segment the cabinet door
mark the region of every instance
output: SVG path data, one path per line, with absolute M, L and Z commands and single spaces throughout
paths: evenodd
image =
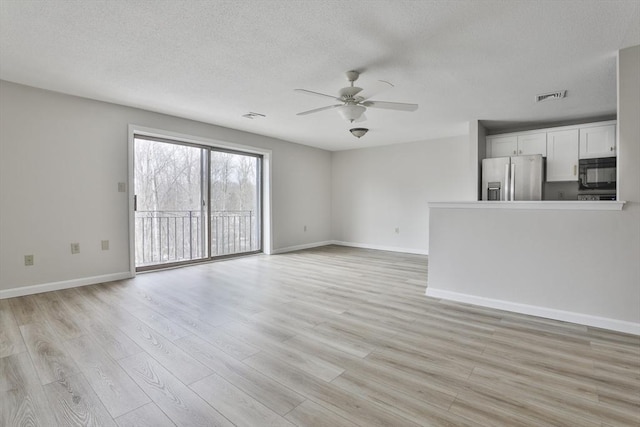
M 532 155 L 539 154 L 546 158 L 547 154 L 547 136 L 546 132 L 541 133 L 522 135 L 517 137 L 518 155 Z
M 517 155 L 517 136 L 506 136 L 502 137 L 493 137 L 489 139 L 490 143 L 490 151 L 489 156 L 493 158 L 498 157 L 503 157 L 508 156 Z
M 578 181 L 578 160 L 579 138 L 579 129 L 572 129 L 574 130 L 556 131 L 547 133 L 547 181 L 551 182 L 556 181 Z
M 580 150 L 579 154 L 580 158 L 616 157 L 615 125 L 604 125 L 606 126 L 601 126 L 585 128 L 580 128 Z

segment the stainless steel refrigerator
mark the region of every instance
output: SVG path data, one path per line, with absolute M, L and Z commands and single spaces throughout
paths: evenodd
M 544 158 L 540 155 L 520 156 L 482 159 L 482 200 L 511 201 L 542 200 L 545 175 L 545 165 Z

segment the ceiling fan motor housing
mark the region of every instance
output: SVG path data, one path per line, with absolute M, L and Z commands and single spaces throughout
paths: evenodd
M 340 96 L 344 101 L 351 100 L 355 99 L 355 96 L 363 90 L 362 88 L 353 86 L 352 86 L 341 88 L 339 92 Z

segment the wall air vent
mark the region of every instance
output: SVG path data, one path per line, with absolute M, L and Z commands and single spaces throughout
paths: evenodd
M 535 100 L 535 102 L 538 102 L 550 100 L 554 100 L 561 99 L 566 97 L 567 91 L 565 90 L 561 90 L 563 91 L 558 91 L 550 93 L 536 95 Z

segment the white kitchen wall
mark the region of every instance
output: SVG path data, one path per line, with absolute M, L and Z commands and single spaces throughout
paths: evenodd
M 630 332 L 640 334 L 640 119 L 640 45 L 619 51 L 618 106 L 619 200 L 627 201 L 621 211 L 469 209 L 437 208 L 431 211 L 429 271 L 427 295 L 437 296 Z
M 275 253 L 291 247 L 312 246 L 330 240 L 331 154 L 326 151 L 262 136 L 122 106 L 75 97 L 0 81 L 0 297 L 36 290 L 85 284 L 125 277 L 129 271 L 128 210 L 127 194 L 117 192 L 118 182 L 127 182 L 128 125 L 133 124 L 150 128 L 272 150 L 272 240 Z M 72 255 L 69 248 L 72 242 L 80 242 L 81 254 Z M 24 265 L 24 257 L 33 253 L 35 264 L 29 267 Z M 100 240 L 110 240 L 110 250 L 101 251 Z
M 429 229 L 429 212 L 427 202 L 432 201 L 472 200 L 475 195 L 469 164 L 470 147 L 469 136 L 463 136 L 378 147 L 332 152 L 332 235 L 334 240 L 344 244 L 363 247 L 418 253 L 428 253 Z M 366 146 L 366 135 L 362 140 Z

